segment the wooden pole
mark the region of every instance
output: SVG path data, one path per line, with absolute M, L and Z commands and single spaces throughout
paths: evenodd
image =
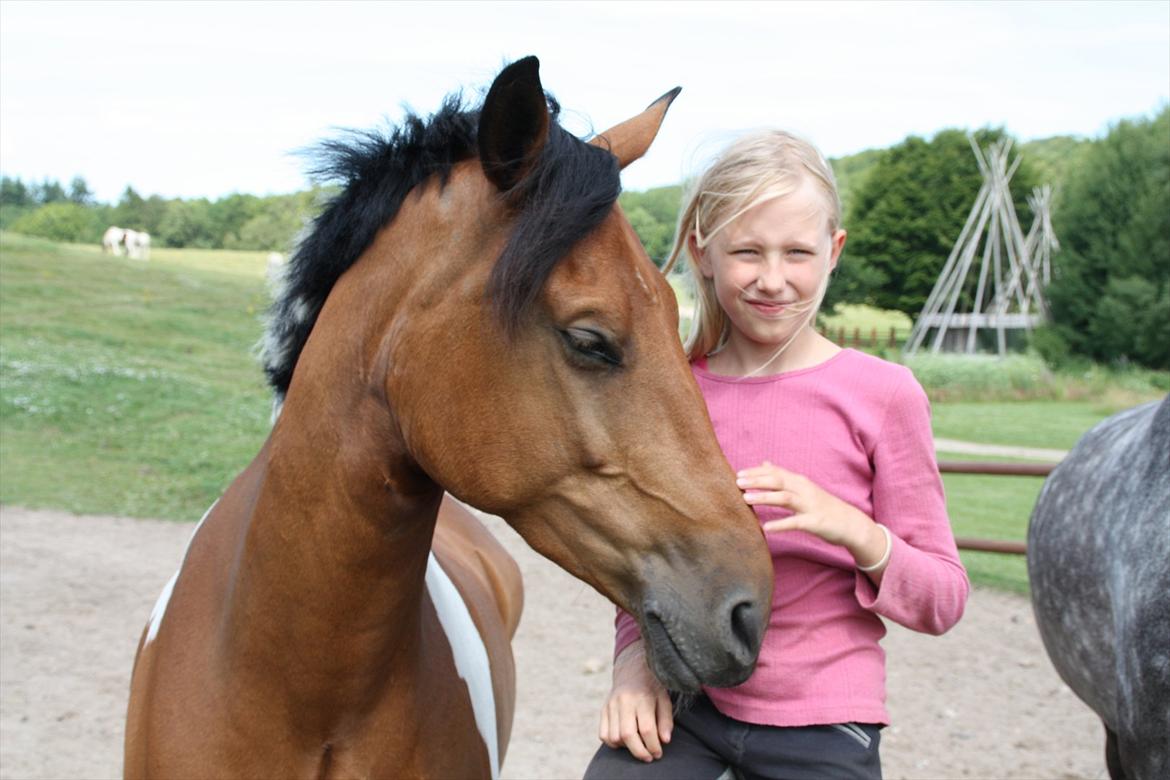
M 942 300 L 949 291 L 950 278 L 965 246 L 972 228 L 978 221 L 989 194 L 986 181 L 978 193 L 976 201 L 960 234 L 928 299 L 915 323 L 908 341 L 907 350 L 908 354 L 914 354 L 921 345 L 930 326 L 929 322 L 932 317 L 938 314 Z
M 959 549 L 988 552 L 1022 555 L 1026 555 L 1026 542 L 979 539 L 966 537 L 955 537 L 956 544 Z
M 947 329 L 962 290 L 962 282 L 966 277 L 977 249 L 978 237 L 983 231 L 991 212 L 991 197 L 984 200 L 978 223 L 974 235 L 974 239 L 969 241 L 964 250 L 960 265 L 949 290 L 950 298 L 932 345 L 932 353 L 937 353 L 940 349 Z

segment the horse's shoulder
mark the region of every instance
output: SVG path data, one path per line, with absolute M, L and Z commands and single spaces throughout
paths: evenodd
M 499 541 L 470 511 L 450 497 L 444 497 L 436 526 L 433 549 L 440 562 L 447 568 L 456 570 L 453 575 L 466 598 L 489 597 L 507 629 L 509 637 L 513 636 L 518 625 L 523 602 L 523 587 L 518 565 Z

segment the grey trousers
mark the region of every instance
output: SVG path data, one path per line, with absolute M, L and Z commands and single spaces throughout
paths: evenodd
M 687 709 L 676 713 L 671 742 L 663 746 L 663 757 L 648 764 L 633 758 L 625 747 L 615 749 L 601 745 L 584 774 L 585 780 L 830 780 L 881 780 L 879 749 L 880 727 L 872 724 L 842 724 L 802 727 L 771 727 L 741 722 L 720 713 L 705 696 L 698 696 Z

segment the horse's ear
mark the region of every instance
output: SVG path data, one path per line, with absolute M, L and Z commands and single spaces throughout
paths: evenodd
M 479 153 L 485 175 L 502 191 L 510 190 L 527 172 L 538 158 L 548 138 L 550 121 L 547 102 L 538 74 L 539 60 L 530 55 L 507 66 L 495 79 L 484 102 L 479 121 L 478 136 Z
M 591 139 L 590 143 L 607 149 L 619 159 L 620 167 L 624 169 L 627 165 L 643 156 L 655 138 L 667 111 L 675 98 L 681 91 L 681 87 L 677 87 L 663 95 L 651 104 L 640 114 L 623 122 Z

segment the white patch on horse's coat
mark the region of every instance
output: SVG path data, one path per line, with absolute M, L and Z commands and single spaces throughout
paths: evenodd
M 178 570 L 175 571 L 164 587 L 152 610 L 149 621 L 146 639 L 146 643 L 153 641 L 156 637 L 160 626 L 162 618 L 168 604 L 178 577 Z
M 425 579 L 427 588 L 452 651 L 459 676 L 466 682 L 472 702 L 475 719 L 488 751 L 493 780 L 499 776 L 498 742 L 490 664 L 484 643 L 460 594 L 432 553 L 429 556 Z
M 164 587 L 152 610 L 148 625 L 147 633 L 144 646 L 156 638 L 164 615 L 180 572 L 185 561 L 191 545 L 200 528 L 218 502 L 218 498 L 209 508 L 196 526 L 186 548 L 179 568 Z

